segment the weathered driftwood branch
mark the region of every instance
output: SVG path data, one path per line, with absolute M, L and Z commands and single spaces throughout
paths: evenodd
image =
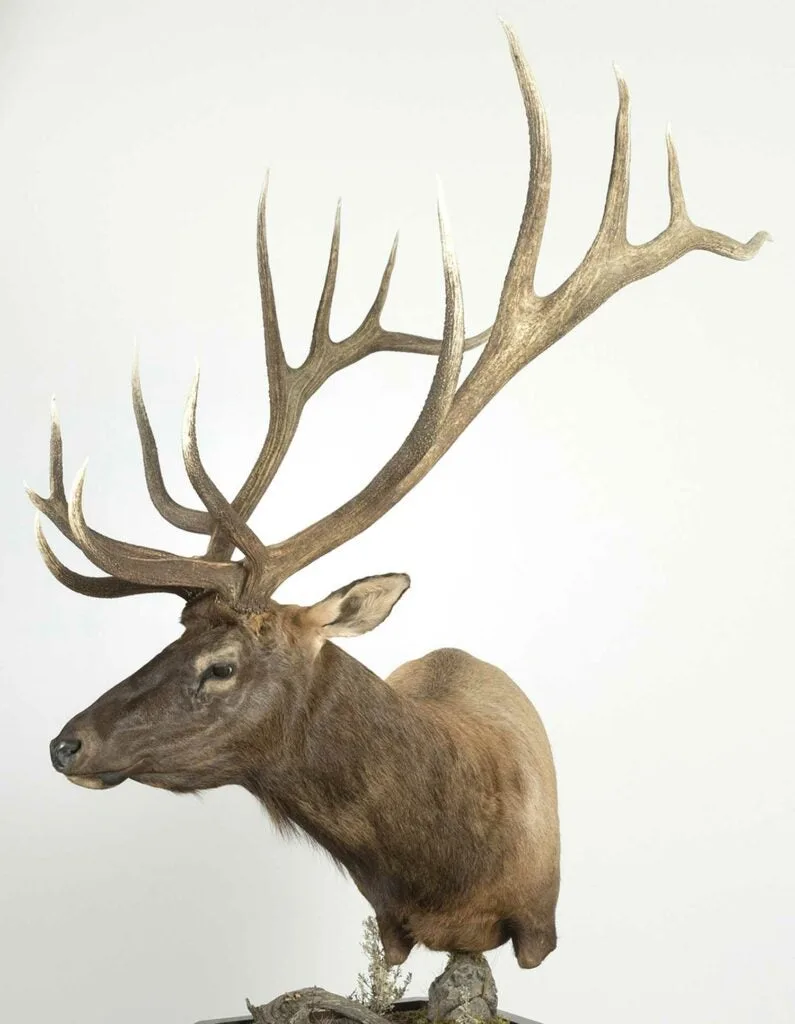
M 488 962 L 482 954 L 452 953 L 443 972 L 431 983 L 426 1016 L 431 1021 L 450 1020 L 489 1021 L 497 1014 L 497 994 L 494 979 Z M 387 1018 L 369 1009 L 361 1003 L 317 987 L 309 987 L 286 993 L 259 1007 L 246 1002 L 255 1024 L 308 1024 L 324 1013 L 350 1020 L 358 1024 L 386 1024 Z
M 385 1024 L 385 1018 L 368 1009 L 362 1004 L 319 987 L 309 987 L 286 993 L 261 1006 L 254 1006 L 246 999 L 247 1006 L 256 1024 L 309 1024 L 314 1013 L 323 1011 L 346 1018 L 359 1024 Z

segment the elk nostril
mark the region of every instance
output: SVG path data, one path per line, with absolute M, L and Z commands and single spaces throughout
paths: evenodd
M 64 771 L 82 746 L 81 741 L 72 739 L 59 739 L 57 738 L 50 743 L 50 751 L 52 763 L 56 770 L 60 771 Z

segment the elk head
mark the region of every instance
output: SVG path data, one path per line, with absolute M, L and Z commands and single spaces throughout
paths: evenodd
M 84 470 L 78 477 L 69 501 L 64 491 L 60 427 L 53 414 L 50 455 L 51 496 L 29 495 L 35 506 L 106 575 L 91 577 L 75 573 L 56 559 L 37 521 L 38 544 L 46 565 L 60 582 L 81 594 L 109 598 L 164 590 L 185 600 L 183 635 L 145 666 L 71 721 L 52 743 L 52 762 L 73 781 L 102 789 L 129 777 L 174 790 L 191 790 L 244 781 L 253 759 L 277 758 L 288 716 L 300 713 L 302 694 L 328 637 L 356 634 L 379 624 L 408 585 L 408 577 L 396 575 L 359 581 L 309 608 L 279 605 L 271 595 L 292 574 L 369 528 L 422 479 L 478 413 L 516 373 L 626 285 L 661 270 L 691 250 L 701 249 L 737 260 L 752 258 L 768 236 L 761 231 L 745 243 L 694 224 L 686 211 L 673 140 L 667 136 L 670 223 L 659 235 L 638 246 L 626 240 L 629 177 L 629 95 L 623 78 L 617 74 L 619 100 L 612 165 L 603 217 L 594 241 L 578 267 L 551 294 L 538 295 L 533 285 L 549 200 L 551 160 L 546 117 L 538 91 L 512 30 L 505 26 L 525 110 L 530 144 L 530 177 L 524 211 L 492 328 L 466 340 L 459 276 L 440 199 L 439 217 L 446 302 L 442 340 L 388 331 L 380 323 L 397 249 L 392 247 L 375 300 L 360 326 L 343 341 L 331 342 L 329 324 L 339 253 L 340 218 L 337 210 L 327 270 L 306 361 L 296 368 L 287 364 L 280 338 L 269 265 L 265 225 L 266 185 L 259 204 L 257 244 L 270 406 L 268 433 L 250 474 L 232 501 L 226 499 L 202 466 L 196 435 L 197 378 L 187 407 L 183 443 L 186 470 L 203 508 L 188 508 L 175 501 L 166 490 L 136 368 L 133 375 L 133 399 L 149 493 L 158 512 L 176 527 L 210 537 L 205 554 L 186 557 L 113 539 L 88 526 L 83 513 Z M 265 545 L 246 522 L 279 469 L 306 403 L 332 374 L 380 350 L 430 354 L 438 359 L 426 402 L 405 441 L 361 492 L 334 511 L 288 539 Z M 483 345 L 473 370 L 459 386 L 463 351 Z
M 288 742 L 296 737 L 295 714 L 309 703 L 315 662 L 323 644 L 332 637 L 357 635 L 380 624 L 409 585 L 408 576 L 393 574 L 356 581 L 309 608 L 271 603 L 256 612 L 238 610 L 211 592 L 189 599 L 182 613 L 183 635 L 122 683 L 116 685 L 68 723 L 51 744 L 52 765 L 74 783 L 90 788 L 109 788 L 129 779 L 178 792 L 189 792 L 231 784 L 251 786 L 268 766 L 285 760 Z

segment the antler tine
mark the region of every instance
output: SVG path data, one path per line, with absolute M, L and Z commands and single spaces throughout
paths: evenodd
M 396 352 L 440 356 L 442 341 L 401 332 L 387 331 L 381 326 L 380 321 L 387 299 L 399 243 L 399 233 L 396 233 L 382 276 L 376 296 L 361 325 L 341 344 L 346 354 L 345 361 L 334 367 L 332 372 L 350 365 L 374 352 Z M 491 327 L 464 341 L 464 352 L 480 347 L 488 338 Z
M 629 93 L 622 75 L 616 70 L 619 99 L 611 170 L 600 228 L 581 263 L 553 293 L 537 295 L 534 282 L 548 208 L 551 175 L 551 150 L 544 106 L 513 29 L 503 22 L 524 105 L 530 148 L 530 174 L 522 219 L 492 328 L 465 340 L 459 273 L 448 235 L 441 194 L 439 201 L 439 221 L 445 284 L 445 323 L 442 341 L 385 330 L 380 323 L 396 258 L 397 238 L 392 247 L 374 302 L 359 327 L 345 340 L 333 344 L 328 329 L 339 257 L 340 211 L 338 206 L 325 278 L 308 355 L 301 367 L 288 366 L 280 337 L 266 238 L 267 177 L 258 210 L 257 248 L 271 415 L 266 439 L 250 473 L 233 502 L 228 502 L 208 477 L 199 456 L 195 427 L 196 386 L 188 406 L 183 451 L 188 475 L 207 508 L 206 515 L 176 504 L 164 489 L 154 440 L 135 373 L 133 393 L 150 493 L 161 513 L 184 528 L 214 532 L 204 558 L 181 558 L 167 552 L 119 542 L 88 528 L 82 512 L 83 473 L 78 478 L 68 507 L 64 496 L 60 430 L 54 417 L 50 445 L 51 498 L 31 494 L 31 501 L 101 568 L 134 586 L 184 591 L 213 590 L 250 607 L 267 598 L 281 582 L 317 558 L 365 530 L 421 480 L 477 414 L 516 373 L 626 285 L 660 270 L 694 248 L 737 259 L 751 259 L 770 235 L 759 231 L 746 243 L 694 224 L 687 213 L 671 132 L 667 136 L 670 219 L 667 228 L 641 246 L 629 243 L 626 233 L 629 183 Z M 245 523 L 282 463 L 309 397 L 334 373 L 379 350 L 437 354 L 439 358 L 425 404 L 404 443 L 360 493 L 326 517 L 279 544 L 264 546 Z M 62 579 L 97 592 L 115 587 L 72 574 L 58 562 L 42 537 L 40 545 L 48 566 Z M 486 341 L 474 369 L 458 388 L 463 351 Z M 237 545 L 245 555 L 244 563 L 227 561 Z
M 422 421 L 427 415 L 427 425 L 433 428 L 448 414 L 458 385 L 465 341 L 464 336 L 464 313 L 460 274 L 450 235 L 446 207 L 441 179 L 437 177 L 437 210 L 442 256 L 445 293 L 445 314 L 443 334 L 443 346 L 436 373 L 417 426 L 419 433 L 427 426 Z
M 602 221 L 596 237 L 581 263 L 564 283 L 544 299 L 545 306 L 542 350 L 566 333 L 624 286 L 660 271 L 689 252 L 698 249 L 737 260 L 749 260 L 771 236 L 765 231 L 757 232 L 746 244 L 719 232 L 696 226 L 688 216 L 680 178 L 678 160 L 670 130 L 666 134 L 670 215 L 668 226 L 652 239 L 637 246 L 627 240 L 626 226 L 629 185 L 629 92 L 624 78 L 616 67 L 619 99 L 611 173 Z
M 70 527 L 77 543 L 85 555 L 99 568 L 115 577 L 149 587 L 188 588 L 192 590 L 215 590 L 233 601 L 244 583 L 245 571 L 239 562 L 215 563 L 193 557 L 179 556 L 169 552 L 149 549 L 111 539 L 91 529 L 85 521 L 82 504 L 86 468 L 85 463 L 76 479 L 68 506 Z
M 291 367 L 287 364 L 279 335 L 265 229 L 267 178 L 260 202 L 258 222 L 258 248 L 266 354 L 269 381 L 270 419 L 266 439 L 251 472 L 231 504 L 247 520 L 275 477 L 294 437 L 306 402 L 333 374 L 376 352 L 386 351 L 439 356 L 444 342 L 422 336 L 384 330 L 380 323 L 396 259 L 398 239 L 396 234 L 375 298 L 362 323 L 350 336 L 333 344 L 329 335 L 329 324 L 339 258 L 341 202 L 338 202 L 326 274 L 315 320 L 312 342 L 307 358 L 300 367 Z M 222 529 L 216 529 L 208 548 L 207 557 L 226 558 L 233 549 L 231 540 Z M 464 352 L 477 347 L 489 339 L 490 328 L 464 341 Z
M 45 498 L 26 486 L 26 492 L 31 502 L 37 510 L 49 518 L 68 539 L 73 540 L 68 522 L 67 505 L 63 480 L 63 450 L 61 428 L 55 399 L 53 396 L 50 409 L 51 413 L 49 456 L 49 468 L 50 498 Z
M 173 593 L 187 600 L 197 592 L 188 588 L 156 586 L 149 586 L 115 578 L 110 576 L 100 577 L 92 577 L 77 573 L 65 566 L 57 557 L 47 541 L 42 528 L 38 512 L 35 518 L 35 535 L 38 548 L 46 567 L 58 581 L 70 589 L 85 596 L 103 598 L 115 598 L 153 592 L 168 592 Z
M 50 488 L 52 499 L 65 502 L 66 498 L 63 477 L 63 453 L 62 434 L 56 402 L 54 395 L 51 400 L 50 460 L 49 472 Z
M 689 220 L 681 182 L 678 158 L 672 135 L 670 122 L 666 129 L 667 173 L 670 209 L 669 223 Z
M 51 418 L 49 463 L 50 497 L 46 499 L 30 488 L 26 488 L 28 496 L 35 508 L 52 522 L 66 538 L 79 547 L 79 543 L 72 530 L 69 522 L 68 505 L 65 493 L 63 473 L 63 448 L 61 426 L 54 397 L 51 402 Z M 157 558 L 162 554 L 155 549 L 137 546 L 128 546 L 142 557 Z M 107 540 L 102 534 L 96 533 L 98 537 Z M 129 547 L 123 542 L 118 542 L 124 547 Z
M 600 242 L 609 246 L 615 243 L 621 244 L 626 241 L 629 187 L 630 151 L 629 120 L 629 95 L 627 83 L 615 62 L 613 66 L 619 94 L 619 105 L 616 120 L 613 155 L 604 211 L 599 231 L 597 237 Z
M 445 318 L 441 352 L 427 397 L 416 422 L 400 448 L 362 491 L 331 514 L 283 543 L 268 547 L 270 565 L 263 576 L 262 587 L 269 594 L 282 580 L 369 527 L 406 493 L 412 485 L 410 476 L 433 446 L 439 430 L 451 410 L 459 378 L 464 347 L 464 319 L 460 277 L 448 230 L 443 197 L 439 184 L 438 214 L 445 287 Z
M 39 512 L 45 515 L 100 568 L 110 573 L 110 577 L 91 577 L 74 572 L 59 560 L 45 538 L 38 516 L 36 520 L 36 537 L 39 550 L 47 567 L 59 581 L 71 589 L 84 595 L 109 598 L 161 591 L 174 593 L 186 598 L 202 589 L 216 590 L 235 598 L 246 580 L 245 571 L 240 563 L 215 564 L 202 560 L 177 556 L 169 552 L 115 540 L 88 527 L 82 512 L 82 497 L 85 473 L 85 464 L 78 477 L 71 503 L 67 502 L 63 479 L 63 448 L 59 417 L 53 400 L 51 411 L 50 450 L 50 498 L 44 498 L 28 488 L 29 497 Z
M 399 232 L 396 232 L 382 275 L 375 298 L 364 320 L 364 324 L 378 325 L 386 302 L 396 259 L 399 241 Z
M 58 559 L 46 539 L 37 513 L 35 524 L 35 533 L 38 548 L 45 564 L 57 580 L 72 590 L 87 596 L 110 598 L 161 591 L 174 593 L 186 598 L 196 591 L 177 585 L 157 585 L 150 582 L 137 582 L 111 577 L 91 577 L 77 573 L 67 567 Z M 45 515 L 76 546 L 81 547 L 80 541 L 71 527 L 63 477 L 63 449 L 61 427 L 54 398 L 51 404 L 50 456 L 49 462 L 50 498 L 45 498 L 28 488 L 27 493 L 38 512 Z M 146 547 L 130 545 L 124 542 L 116 542 L 122 552 L 134 553 L 144 561 L 162 557 L 165 553 Z M 111 542 L 103 535 L 94 531 L 93 535 L 101 542 Z
M 145 477 L 148 491 L 153 504 L 162 517 L 174 526 L 187 531 L 202 534 L 210 534 L 215 525 L 210 515 L 206 511 L 195 510 L 182 505 L 172 498 L 166 489 L 160 464 L 158 449 L 146 408 L 141 387 L 138 350 L 135 351 L 132 375 L 132 397 L 135 417 L 142 451 Z
M 548 210 L 551 181 L 551 148 L 546 114 L 537 85 L 521 50 L 517 36 L 509 24 L 500 18 L 506 35 L 525 110 L 530 152 L 529 183 L 521 222 L 500 300 L 500 306 L 490 340 L 490 348 L 497 344 L 493 331 L 501 325 L 501 315 L 504 307 L 530 303 L 535 295 L 533 286 Z
M 687 211 L 680 176 L 678 158 L 669 125 L 666 134 L 666 143 L 668 162 L 668 186 L 671 209 L 669 225 L 667 229 L 646 245 L 653 246 L 670 231 L 679 226 L 685 234 L 686 248 L 680 253 L 675 248 L 668 262 L 672 262 L 685 252 L 695 249 L 701 249 L 736 260 L 748 260 L 754 257 L 766 241 L 772 241 L 772 236 L 766 231 L 756 232 L 746 244 L 722 233 L 695 225 L 690 219 Z M 656 254 L 658 259 L 667 255 L 664 251 Z M 654 273 L 655 268 L 648 273 Z
M 422 479 L 488 401 L 523 367 L 585 318 L 624 285 L 662 269 L 688 251 L 699 248 L 737 259 L 749 259 L 769 236 L 759 231 L 747 244 L 692 224 L 686 213 L 674 147 L 669 135 L 668 141 L 671 218 L 669 226 L 653 240 L 637 247 L 625 238 L 629 182 L 629 93 L 623 78 L 616 68 L 619 97 L 613 156 L 604 213 L 597 236 L 579 267 L 551 294 L 539 297 L 533 286 L 547 213 L 551 175 L 551 153 L 546 116 L 540 96 L 513 29 L 503 22 L 524 104 L 530 145 L 530 178 L 521 224 L 501 295 L 497 317 L 476 365 L 456 393 L 446 395 L 447 411 L 436 419 L 432 434 L 421 447 L 415 445 L 425 410 L 404 446 L 360 494 L 336 511 L 282 543 L 271 546 L 270 590 L 301 568 L 366 529 Z M 461 308 L 450 294 L 450 276 L 446 269 L 448 288 L 447 313 Z
M 325 279 L 316 314 L 309 357 L 311 359 L 323 345 L 329 344 L 331 340 L 329 331 L 331 310 L 337 275 L 339 256 L 341 209 L 341 200 L 337 202 L 332 239 Z
M 260 194 L 257 218 L 257 253 L 270 411 L 266 438 L 254 464 L 232 504 L 243 520 L 247 519 L 265 492 L 282 462 L 296 431 L 303 406 L 310 395 L 301 393 L 299 371 L 288 365 L 282 345 L 275 302 L 267 239 L 267 196 L 270 176 L 268 171 Z M 213 532 L 207 550 L 207 557 L 220 560 L 230 557 L 236 544 L 225 529 L 218 527 Z M 326 284 L 333 293 L 333 271 L 334 245 L 332 245 Z M 317 326 L 309 358 L 324 350 L 314 339 L 317 335 Z M 338 241 L 338 220 L 336 229 Z
M 326 376 L 352 364 L 375 352 L 395 352 L 439 356 L 442 350 L 443 341 L 397 331 L 386 331 L 379 322 L 386 303 L 397 254 L 400 233 L 396 233 L 382 276 L 376 296 L 362 323 L 349 337 L 339 344 L 342 353 L 339 365 L 335 365 Z M 492 327 L 464 340 L 463 351 L 469 351 L 479 347 L 487 341 Z
M 626 235 L 630 154 L 629 123 L 629 91 L 621 72 L 615 68 L 619 97 L 611 171 L 602 218 L 598 232 L 580 265 L 554 292 L 542 297 L 534 295 L 532 279 L 541 239 L 541 228 L 525 232 L 526 224 L 543 222 L 543 214 L 533 217 L 535 211 L 546 208 L 551 162 L 541 101 L 513 31 L 505 26 L 528 118 L 532 151 L 536 152 L 525 214 L 506 279 L 492 336 L 473 378 L 465 406 L 473 402 L 474 415 L 506 380 L 580 322 L 623 286 L 659 271 L 688 252 L 698 248 L 736 259 L 750 259 L 770 236 L 760 231 L 746 244 L 709 229 L 696 227 L 687 215 L 673 142 L 668 134 L 668 175 L 671 212 L 669 226 L 653 239 L 641 245 L 630 244 Z M 497 346 L 510 373 L 490 382 Z M 533 176 L 542 164 L 539 178 Z
M 187 473 L 192 485 L 214 519 L 246 557 L 247 574 L 244 591 L 241 597 L 245 600 L 246 594 L 256 592 L 260 577 L 267 563 L 267 549 L 246 522 L 226 499 L 210 477 L 203 464 L 199 452 L 196 427 L 196 416 L 200 375 L 197 369 L 186 408 L 183 431 L 183 458 Z
M 266 224 L 269 172 L 267 172 L 258 204 L 257 233 L 257 248 L 261 301 L 270 402 L 272 415 L 278 406 L 281 395 L 285 387 L 289 369 L 285 356 L 281 340 L 275 301 L 268 249 Z

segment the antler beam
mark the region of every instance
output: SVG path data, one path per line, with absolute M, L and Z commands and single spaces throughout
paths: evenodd
M 158 511 L 179 528 L 212 535 L 204 557 L 187 558 L 110 539 L 86 526 L 82 511 L 82 475 L 78 479 L 72 500 L 67 504 L 63 487 L 60 432 L 54 419 L 51 443 L 51 498 L 31 494 L 32 502 L 100 567 L 117 579 L 81 577 L 61 565 L 38 530 L 44 562 L 67 587 L 98 596 L 117 596 L 159 589 L 187 595 L 203 589 L 216 590 L 241 608 L 258 607 L 288 577 L 371 526 L 421 480 L 478 413 L 515 374 L 627 284 L 658 272 L 695 248 L 739 260 L 751 259 L 770 236 L 760 231 L 745 243 L 694 224 L 687 213 L 673 140 L 667 135 L 670 220 L 663 232 L 641 246 L 629 243 L 626 233 L 629 186 L 629 92 L 623 78 L 616 68 L 619 99 L 612 164 L 601 226 L 581 263 L 557 289 L 542 297 L 535 291 L 535 276 L 549 202 L 551 155 L 546 115 L 536 86 L 512 28 L 503 22 L 524 104 L 530 144 L 530 177 L 522 219 L 492 328 L 466 341 L 460 283 L 440 196 L 439 217 L 445 286 L 445 321 L 442 341 L 384 330 L 380 323 L 395 260 L 397 241 L 393 244 L 375 300 L 360 326 L 344 342 L 331 342 L 329 324 L 339 258 L 340 207 L 336 213 L 327 269 L 306 361 L 297 368 L 287 364 L 279 332 L 266 238 L 267 180 L 258 209 L 257 247 L 271 414 L 267 435 L 255 464 L 233 502 L 228 502 L 210 479 L 199 458 L 195 427 L 197 381 L 190 397 L 182 449 L 188 476 L 207 510 L 193 510 L 174 501 L 166 490 L 136 368 L 133 377 L 133 398 L 149 492 Z M 281 543 L 263 545 L 246 522 L 278 471 L 296 431 L 305 403 L 334 373 L 377 351 L 398 351 L 438 355 L 436 370 L 424 407 L 404 443 L 367 486 L 341 507 Z M 474 369 L 458 387 L 462 353 L 485 342 Z M 245 556 L 242 562 L 229 561 L 236 546 Z
M 378 351 L 440 356 L 442 342 L 423 336 L 385 330 L 380 322 L 386 301 L 397 254 L 398 236 L 394 239 L 375 299 L 359 327 L 343 341 L 332 342 L 329 326 L 339 258 L 341 218 L 341 202 L 337 207 L 327 269 L 315 320 L 309 353 L 303 364 L 292 368 L 287 362 L 281 340 L 275 304 L 267 242 L 266 221 L 268 182 L 267 176 L 258 205 L 257 250 L 269 391 L 270 418 L 266 438 L 255 463 L 232 504 L 245 520 L 251 515 L 277 473 L 295 435 L 306 403 L 333 374 Z M 166 520 L 181 529 L 213 535 L 206 556 L 215 559 L 229 558 L 234 548 L 230 535 L 215 523 L 207 513 L 182 506 L 170 496 L 164 484 L 156 443 L 145 408 L 136 364 L 133 379 L 133 399 L 143 454 L 147 486 L 155 507 Z M 490 335 L 488 329 L 464 341 L 464 351 L 481 346 Z
M 668 179 L 671 208 L 669 226 L 649 242 L 635 247 L 625 237 L 629 188 L 629 93 L 623 77 L 617 72 L 619 100 L 612 165 L 603 217 L 597 235 L 583 260 L 567 280 L 547 296 L 538 296 L 533 285 L 548 209 L 551 174 L 551 153 L 547 121 L 540 95 L 512 28 L 503 22 L 523 99 L 527 118 L 531 158 L 528 191 L 521 224 L 500 299 L 497 316 L 479 360 L 458 391 L 433 440 L 420 459 L 406 459 L 407 441 L 392 461 L 411 462 L 408 470 L 387 488 L 375 486 L 380 476 L 342 507 L 282 543 L 271 546 L 271 584 L 276 584 L 368 528 L 423 478 L 478 413 L 517 372 L 552 345 L 625 285 L 661 270 L 691 250 L 700 249 L 741 261 L 752 258 L 770 236 L 763 230 L 744 243 L 717 232 L 694 225 L 687 215 L 673 142 L 668 132 Z

